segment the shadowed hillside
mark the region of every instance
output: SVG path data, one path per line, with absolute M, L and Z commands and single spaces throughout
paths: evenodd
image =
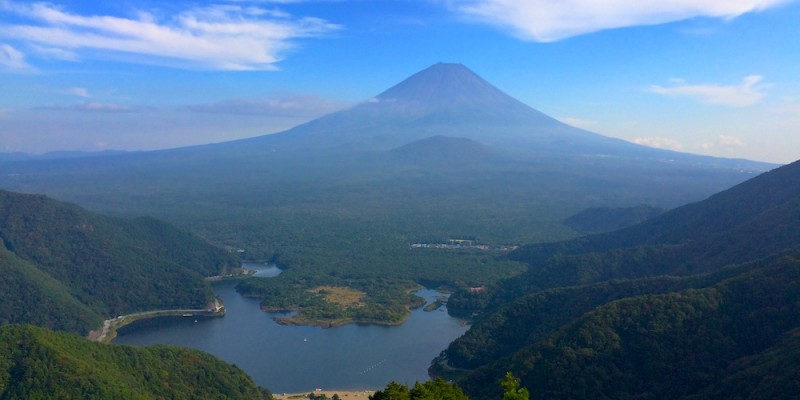
M 0 327 L 0 397 L 11 399 L 55 398 L 68 399 L 130 399 L 134 398 L 207 399 L 267 399 L 265 392 L 254 384 L 244 372 L 211 356 L 198 351 L 164 346 L 156 346 L 148 348 L 136 348 L 124 346 L 112 346 L 89 342 L 83 338 L 30 326 L 8 325 Z
M 81 333 L 99 326 L 100 318 L 150 309 L 203 308 L 214 298 L 203 277 L 218 274 L 239 266 L 237 258 L 165 223 L 149 218 L 129 220 L 106 217 L 90 213 L 75 205 L 59 202 L 40 195 L 28 195 L 0 191 L 0 267 L 4 272 L 0 277 L 0 282 L 3 286 L 0 319 L 4 323 L 29 323 Z

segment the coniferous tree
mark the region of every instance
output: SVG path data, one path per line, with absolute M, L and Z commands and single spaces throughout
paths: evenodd
M 509 371 L 501 381 L 500 384 L 504 392 L 503 400 L 529 400 L 529 392 L 527 388 L 520 388 L 520 381 Z

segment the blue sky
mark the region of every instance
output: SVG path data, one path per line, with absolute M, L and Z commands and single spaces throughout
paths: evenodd
M 46 152 L 55 150 L 154 149 L 222 141 L 276 132 L 310 119 L 369 99 L 406 77 L 437 62 L 461 62 L 504 91 L 539 110 L 568 123 L 603 134 L 648 145 L 696 153 L 786 163 L 800 158 L 800 1 L 783 0 L 666 0 L 649 2 L 621 0 L 275 0 L 180 1 L 154 0 L 105 2 L 73 0 L 43 2 L 0 0 L 0 151 Z

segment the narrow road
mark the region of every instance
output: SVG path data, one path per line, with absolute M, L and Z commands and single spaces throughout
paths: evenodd
M 203 317 L 214 316 L 216 317 L 225 315 L 225 307 L 216 299 L 209 308 L 203 309 L 187 309 L 157 310 L 147 311 L 118 316 L 117 317 L 105 320 L 99 329 L 89 332 L 88 337 L 90 341 L 105 343 L 110 343 L 116 336 L 117 330 L 136 321 L 149 318 L 168 316 L 205 316 Z

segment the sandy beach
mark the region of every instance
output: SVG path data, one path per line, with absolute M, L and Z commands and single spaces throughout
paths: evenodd
M 358 391 L 336 390 L 323 390 L 321 391 L 314 391 L 315 395 L 319 396 L 324 394 L 330 400 L 334 394 L 338 394 L 342 400 L 367 400 L 375 391 Z M 296 400 L 307 399 L 310 392 L 291 394 L 279 393 L 274 393 L 273 395 L 276 400 Z

